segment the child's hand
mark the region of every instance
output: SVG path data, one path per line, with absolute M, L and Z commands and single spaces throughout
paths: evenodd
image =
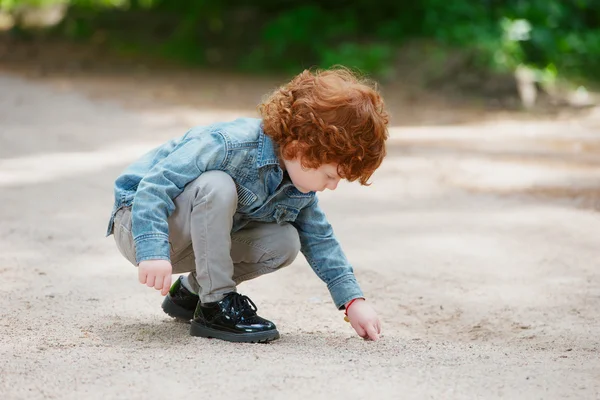
M 347 313 L 348 317 L 352 326 L 358 335 L 366 339 L 377 340 L 381 331 L 381 324 L 376 312 L 364 299 L 358 299 L 353 302 Z
M 171 286 L 172 266 L 170 262 L 166 260 L 147 260 L 139 263 L 138 270 L 140 283 L 145 284 L 149 287 L 153 287 L 157 290 L 160 290 L 163 296 L 167 294 Z

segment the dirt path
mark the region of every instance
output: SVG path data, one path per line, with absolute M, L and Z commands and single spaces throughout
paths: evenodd
M 413 115 L 415 127 L 394 126 L 389 157 L 369 189 L 347 184 L 321 198 L 369 299 L 381 313 L 385 334 L 379 342 L 365 342 L 355 336 L 331 303 L 327 290 L 301 258 L 284 271 L 240 286 L 258 305 L 262 314 L 278 323 L 283 339 L 268 345 L 241 345 L 189 337 L 187 325 L 173 322 L 160 312 L 160 295 L 136 283 L 136 271 L 120 257 L 112 239 L 103 237 L 112 202 L 112 181 L 127 163 L 152 146 L 184 132 L 191 125 L 249 114 L 256 95 L 276 83 L 266 79 L 247 87 L 241 78 L 221 97 L 214 75 L 205 77 L 208 89 L 194 98 L 177 96 L 186 79 L 175 76 L 169 90 L 166 81 L 104 74 L 93 77 L 35 76 L 8 64 L 0 74 L 0 393 L 3 399 L 138 399 L 169 397 L 269 399 L 474 399 L 589 399 L 600 398 L 600 279 L 598 275 L 600 239 L 600 137 L 597 119 L 534 122 L 493 118 L 460 126 L 426 126 L 440 121 L 426 116 L 452 115 L 453 109 L 423 108 L 420 121 Z

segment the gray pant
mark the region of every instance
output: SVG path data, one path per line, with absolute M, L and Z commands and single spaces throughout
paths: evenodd
M 235 184 L 229 175 L 220 171 L 208 171 L 187 185 L 182 193 L 174 199 L 175 211 L 168 219 L 171 250 L 170 256 L 174 274 L 190 272 L 189 281 L 192 286 L 199 294 L 202 302 L 219 301 L 226 292 L 236 291 L 236 285 L 242 282 L 277 270 L 292 263 L 300 250 L 299 236 L 295 228 L 288 224 L 265 223 L 251 222 L 238 232 L 231 233 L 233 218 L 237 208 L 237 193 Z M 115 216 L 114 236 L 118 249 L 132 264 L 137 265 L 135 258 L 135 247 L 131 231 L 131 208 L 122 208 Z

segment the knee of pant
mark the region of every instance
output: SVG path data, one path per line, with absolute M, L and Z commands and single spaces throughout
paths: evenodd
M 281 263 L 279 267 L 284 267 L 290 265 L 296 258 L 299 252 L 301 247 L 299 235 L 296 229 L 290 224 L 286 224 L 284 232 L 282 234 L 282 239 L 280 243 L 282 243 L 281 254 Z
M 234 182 L 230 175 L 221 171 L 208 171 L 203 173 L 191 184 L 199 190 L 196 193 L 196 198 L 201 197 L 210 196 L 212 200 L 216 200 L 221 204 L 230 204 L 235 203 L 237 206 L 237 190 Z

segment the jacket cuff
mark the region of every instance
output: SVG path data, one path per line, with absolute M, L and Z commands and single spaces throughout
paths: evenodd
M 336 307 L 340 310 L 344 308 L 346 303 L 356 298 L 364 298 L 364 295 L 354 275 L 350 274 L 351 275 L 346 275 L 329 284 L 328 288 Z
M 136 262 L 139 263 L 146 260 L 159 259 L 170 261 L 170 244 L 168 238 L 168 236 L 160 233 L 153 233 L 151 234 L 145 234 L 135 238 L 136 258 Z

